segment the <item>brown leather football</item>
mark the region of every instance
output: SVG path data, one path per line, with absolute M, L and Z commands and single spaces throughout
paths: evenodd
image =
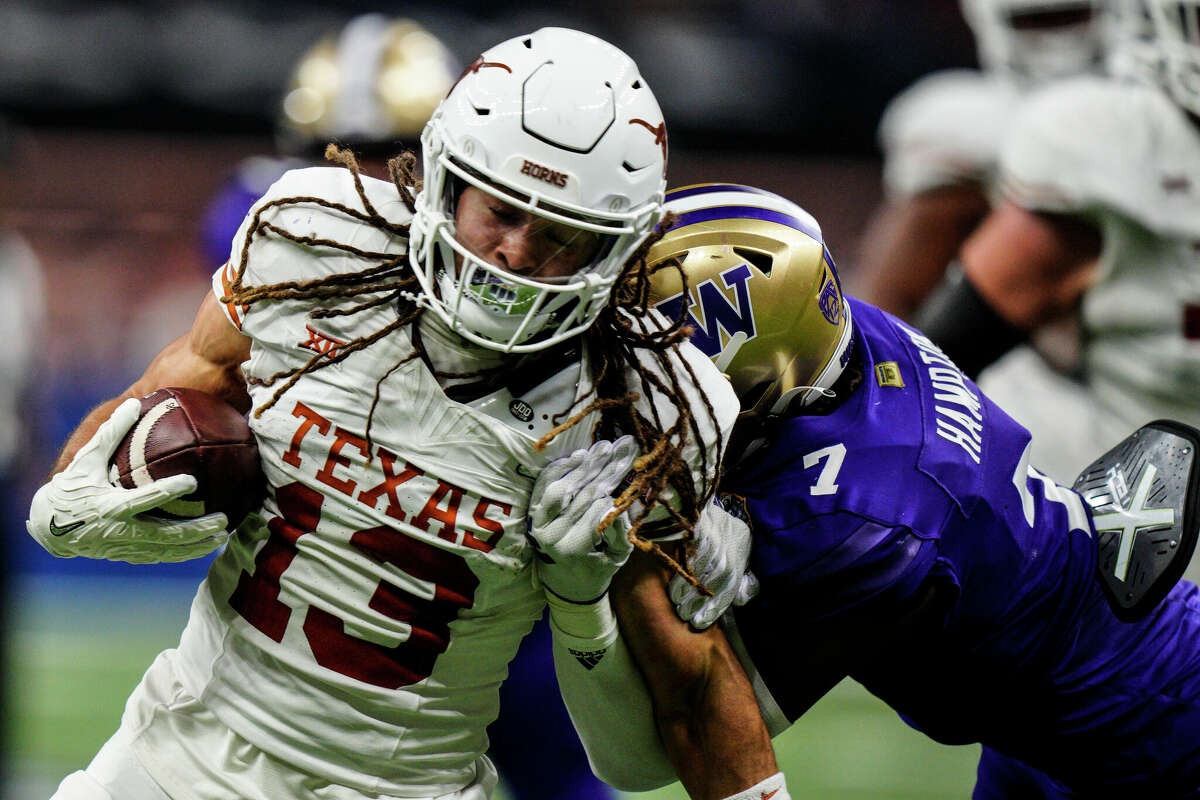
M 198 390 L 183 388 L 164 388 L 141 398 L 141 417 L 119 445 L 111 461 L 110 478 L 113 484 L 131 488 L 171 475 L 186 474 L 194 476 L 199 484 L 196 491 L 163 506 L 153 513 L 163 516 L 185 518 L 216 512 L 226 513 L 231 529 L 241 522 L 248 513 L 257 508 L 262 498 L 265 484 L 256 443 L 245 417 L 235 408 L 219 398 Z

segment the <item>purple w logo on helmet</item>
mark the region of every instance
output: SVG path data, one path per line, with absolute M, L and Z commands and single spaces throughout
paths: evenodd
M 719 274 L 725 287 L 735 289 L 735 300 L 732 304 L 725 293 L 717 287 L 714 280 L 707 280 L 694 287 L 694 296 L 698 296 L 699 311 L 703 324 L 692 313 L 689 307 L 684 321 L 694 329 L 690 342 L 711 358 L 715 356 L 723 349 L 719 333 L 722 328 L 730 336 L 743 331 L 748 339 L 753 339 L 756 334 L 752 305 L 747 284 L 752 272 L 745 262 Z M 683 298 L 681 293 L 656 303 L 655 307 L 672 319 L 679 319 Z

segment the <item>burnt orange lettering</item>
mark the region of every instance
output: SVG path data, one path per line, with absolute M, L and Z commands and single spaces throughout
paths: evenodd
M 431 519 L 441 522 L 442 526 L 437 535 L 441 538 L 453 542 L 457 539 L 455 528 L 458 508 L 466 491 L 444 481 L 439 480 L 439 485 L 420 512 L 412 520 L 412 525 L 423 531 L 428 531 Z M 444 509 L 438 505 L 449 495 Z
M 481 540 L 477 538 L 469 532 L 464 532 L 463 545 L 485 552 L 490 552 L 495 546 L 503 534 L 503 524 L 499 521 L 485 517 L 488 508 L 493 506 L 497 508 L 505 515 L 511 514 L 512 508 L 510 504 L 502 503 L 485 498 L 481 498 L 473 513 L 473 520 L 481 528 L 492 533 L 487 539 Z
M 297 401 L 291 415 L 303 419 L 293 436 L 288 450 L 283 454 L 282 461 L 297 468 L 301 465 L 300 448 L 303 439 L 312 427 L 316 426 L 322 435 L 327 433 L 331 425 L 330 421 L 300 402 Z
M 338 465 L 349 466 L 350 458 L 340 452 L 347 443 L 355 446 L 363 455 L 369 463 L 371 459 L 365 439 L 339 427 L 335 429 L 335 438 L 329 449 L 327 459 L 323 467 L 314 476 L 323 483 L 347 495 L 352 495 L 356 485 L 355 481 L 340 478 L 334 475 L 334 470 Z
M 374 509 L 379 498 L 386 492 L 389 500 L 384 513 L 395 519 L 402 521 L 407 517 L 401 508 L 396 491 L 396 487 L 415 477 L 425 474 L 422 470 L 405 462 L 403 471 L 398 474 L 393 470 L 398 457 L 387 449 L 380 447 L 378 453 L 384 478 L 383 482 L 372 488 L 361 492 L 358 496 L 358 501 L 369 507 Z

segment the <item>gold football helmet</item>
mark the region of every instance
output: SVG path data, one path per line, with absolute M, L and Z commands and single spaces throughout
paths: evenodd
M 673 226 L 649 252 L 648 264 L 658 268 L 651 281 L 655 307 L 674 320 L 682 314 L 694 330 L 691 341 L 707 354 L 730 380 L 741 402 L 743 422 L 748 416 L 761 417 L 780 415 L 795 403 L 806 406 L 827 393 L 842 372 L 852 351 L 852 324 L 834 264 L 815 219 L 796 204 L 770 192 L 742 185 L 704 184 L 674 189 L 666 195 L 666 209 L 677 215 Z M 688 296 L 685 310 L 680 272 L 667 263 L 676 258 L 687 278 Z
M 461 68 L 445 45 L 425 28 L 410 19 L 392 18 L 379 14 L 365 14 L 351 19 L 343 28 L 322 38 L 299 60 L 284 96 L 277 130 L 281 151 L 294 154 L 319 154 L 330 141 L 337 141 L 362 151 L 377 149 L 390 155 L 402 142 L 414 146 L 431 114 L 456 81 Z

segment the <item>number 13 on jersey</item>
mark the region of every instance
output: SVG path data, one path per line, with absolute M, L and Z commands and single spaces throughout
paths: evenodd
M 317 664 L 354 679 L 391 690 L 423 680 L 431 674 L 437 657 L 449 647 L 450 625 L 461 609 L 472 607 L 478 579 L 462 557 L 385 526 L 353 532 L 349 544 L 379 562 L 393 565 L 411 577 L 433 584 L 433 598 L 417 596 L 387 581 L 380 581 L 367 606 L 376 612 L 411 626 L 408 638 L 392 648 L 347 634 L 344 621 L 325 609 L 308 606 L 302 628 Z M 278 643 L 282 641 L 293 609 L 280 600 L 280 579 L 298 553 L 296 542 L 318 527 L 324 498 L 321 493 L 299 482 L 280 487 L 276 495 L 281 514 L 268 520 L 270 536 L 256 556 L 254 574 L 243 571 L 229 602 L 230 606 L 258 630 Z

